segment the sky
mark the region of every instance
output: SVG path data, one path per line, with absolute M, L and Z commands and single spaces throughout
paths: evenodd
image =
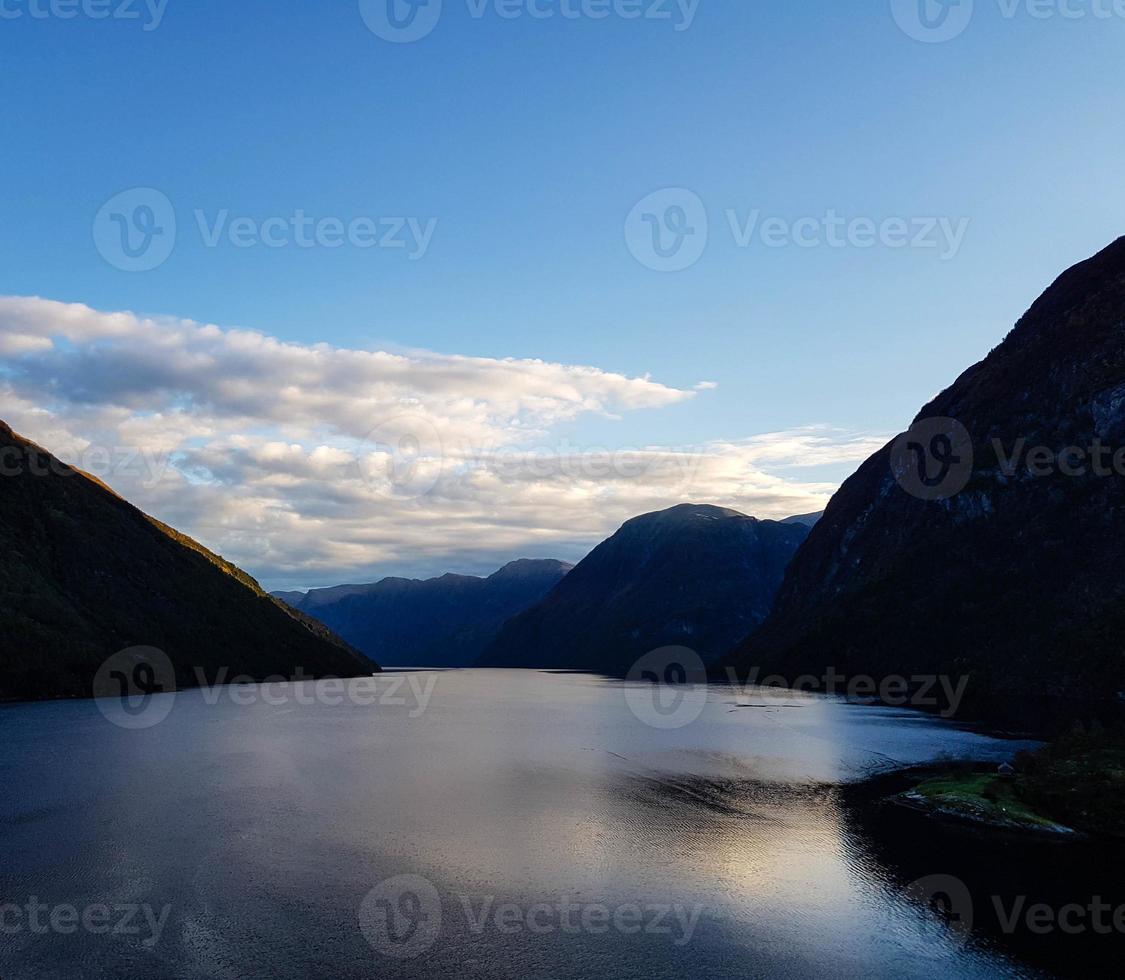
M 427 0 L 365 0 L 286 5 L 250 0 L 0 0 L 0 419 L 106 480 L 129 499 L 245 567 L 269 588 L 308 588 L 397 574 L 483 573 L 519 556 L 576 559 L 629 516 L 688 500 L 722 504 L 765 518 L 816 510 L 871 451 L 907 426 L 921 405 L 992 348 L 1054 277 L 1125 231 L 1124 0 Z

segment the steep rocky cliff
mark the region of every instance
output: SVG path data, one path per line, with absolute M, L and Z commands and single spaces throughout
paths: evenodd
M 790 678 L 831 668 L 851 674 L 946 673 L 971 677 L 971 697 L 1029 691 L 1111 696 L 1125 688 L 1125 327 L 1125 238 L 1063 274 L 1026 313 L 1002 344 L 923 409 L 909 431 L 874 455 L 843 485 L 793 561 L 769 621 L 736 650 L 731 662 L 743 673 L 755 667 Z

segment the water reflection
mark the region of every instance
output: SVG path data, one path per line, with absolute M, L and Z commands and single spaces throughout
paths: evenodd
M 1013 747 L 918 714 L 780 694 L 699 687 L 700 717 L 677 731 L 652 728 L 630 711 L 620 682 L 578 675 L 457 671 L 440 674 L 425 711 L 414 715 L 407 707 L 233 700 L 182 692 L 165 722 L 145 731 L 117 730 L 88 702 L 19 706 L 0 709 L 0 821 L 4 842 L 0 900 L 17 901 L 32 894 L 49 903 L 132 902 L 172 907 L 167 930 L 152 950 L 130 936 L 0 934 L 0 974 L 7 980 L 32 976 L 257 977 L 519 976 L 523 977 L 840 975 L 931 976 L 936 967 L 969 977 L 1020 975 L 1002 946 L 966 943 L 902 894 L 903 870 L 842 787 L 876 771 L 952 753 L 1006 759 Z M 409 961 L 389 957 L 366 938 L 359 912 L 380 882 L 402 875 L 423 877 L 439 895 L 440 930 L 433 945 Z M 564 930 L 558 909 L 606 909 L 611 922 Z M 635 912 L 647 926 L 660 907 L 680 932 L 619 928 Z M 508 902 L 522 915 L 505 923 L 491 916 Z

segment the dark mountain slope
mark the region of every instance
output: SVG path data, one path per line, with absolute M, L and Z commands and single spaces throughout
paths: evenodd
M 95 479 L 68 467 L 0 422 L 0 633 L 0 699 L 29 699 L 91 695 L 94 675 L 104 659 L 125 648 L 138 645 L 158 647 L 171 658 L 181 688 L 197 684 L 193 668 L 202 667 L 210 680 L 222 666 L 233 676 L 292 676 L 299 667 L 309 676 L 368 674 L 378 668 L 312 620 L 265 594 L 251 577 L 180 533 L 143 514 Z
M 643 654 L 665 645 L 690 646 L 706 660 L 724 653 L 737 638 L 765 619 L 788 562 L 808 532 L 808 527 L 756 520 L 732 510 L 708 506 L 686 505 L 633 519 L 591 553 L 541 603 L 508 623 L 481 660 L 481 665 L 586 669 L 615 673 L 625 672 Z
M 317 590 L 296 598 L 298 608 L 323 622 L 355 646 L 384 664 L 396 666 L 472 666 L 508 619 L 539 601 L 569 572 L 571 565 L 552 560 L 514 561 L 487 578 L 453 575 L 423 581 L 392 578 L 370 585 L 348 586 Z
M 736 652 L 733 662 L 743 671 L 755 666 L 790 677 L 834 667 L 842 672 L 874 675 L 924 673 L 971 675 L 970 696 L 982 699 L 1000 692 L 1043 691 L 1111 695 L 1125 688 L 1125 567 L 1125 453 L 1115 452 L 1125 445 L 1125 238 L 1068 271 L 1034 304 L 1000 346 L 922 410 L 909 436 L 882 449 L 843 485 L 791 565 L 770 621 Z M 921 488 L 915 472 L 920 453 L 934 488 Z M 1113 451 L 1095 461 L 1089 449 L 1100 443 Z M 1061 467 L 1057 456 L 1071 446 L 1082 450 L 1066 456 Z

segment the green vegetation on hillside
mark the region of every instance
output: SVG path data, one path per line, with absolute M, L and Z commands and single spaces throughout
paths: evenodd
M 1020 771 L 1017 781 L 1021 796 L 1038 810 L 1078 829 L 1091 833 L 1125 838 L 1125 742 L 1095 733 L 1076 733 L 1016 761 Z
M 937 811 L 960 816 L 997 826 L 1010 826 L 1014 829 L 1057 831 L 1061 829 L 1057 823 L 1037 813 L 1021 798 L 1012 781 L 995 774 L 975 772 L 964 776 L 949 774 L 926 780 L 908 794 L 907 799 L 919 798 Z
M 941 815 L 1007 829 L 1063 833 L 1073 830 L 1090 834 L 1125 838 L 1125 743 L 1098 733 L 1077 732 L 1035 752 L 1021 752 L 1016 758 L 1013 773 L 1005 774 L 968 763 L 948 762 L 897 798 L 902 802 Z

